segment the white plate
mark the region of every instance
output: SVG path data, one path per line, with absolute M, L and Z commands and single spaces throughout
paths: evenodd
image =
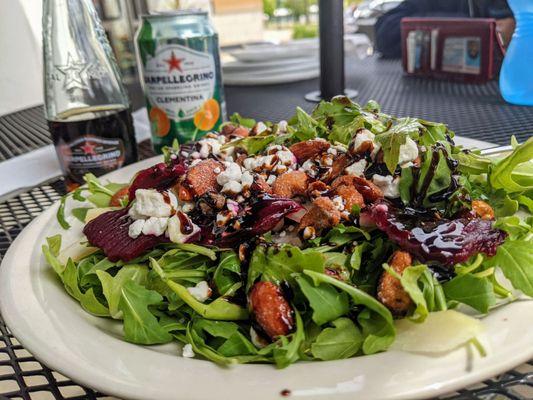
M 261 70 L 262 71 L 273 69 L 292 67 L 306 67 L 311 65 L 319 67 L 319 61 L 317 57 L 309 58 L 304 57 L 302 58 L 292 58 L 284 60 L 276 60 L 257 62 L 245 62 L 237 61 L 227 62 L 222 65 L 223 73 L 244 72 Z
M 487 337 L 491 343 L 488 356 L 484 358 L 470 354 L 462 348 L 442 356 L 428 356 L 392 351 L 374 355 L 339 361 L 297 363 L 284 370 L 276 370 L 272 365 L 240 365 L 230 368 L 222 368 L 208 361 L 178 357 L 176 345 L 144 347 L 122 342 L 120 323 L 89 315 L 64 291 L 51 269 L 45 265 L 40 249 L 45 237 L 60 232 L 55 217 L 57 203 L 32 222 L 18 237 L 9 249 L 0 269 L 1 312 L 7 324 L 20 342 L 42 362 L 77 382 L 109 394 L 132 399 L 213 399 L 256 400 L 281 398 L 281 390 L 291 390 L 291 398 L 320 399 L 416 399 L 436 396 L 494 376 L 530 359 L 533 355 L 533 330 L 526 328 L 533 326 L 533 302 L 516 302 L 497 309 L 483 319 Z M 127 181 L 135 171 L 153 164 L 153 158 L 114 172 L 106 177 L 115 181 Z M 75 236 L 71 241 L 80 240 Z
M 236 74 L 236 73 L 224 75 L 224 84 L 237 86 L 264 85 L 287 83 L 311 79 L 318 77 L 320 73 L 319 69 L 314 67 L 307 69 L 300 69 L 296 71 L 279 71 L 275 73 L 268 72 L 264 74 L 260 73 L 248 73 Z

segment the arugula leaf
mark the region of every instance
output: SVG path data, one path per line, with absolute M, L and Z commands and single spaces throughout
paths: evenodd
M 229 289 L 233 287 L 237 283 L 241 283 L 241 268 L 239 259 L 237 255 L 234 251 L 226 251 L 221 254 L 220 261 L 213 275 L 213 281 L 220 295 L 226 295 Z
M 299 359 L 299 350 L 305 339 L 305 333 L 303 321 L 298 311 L 296 309 L 295 312 L 296 330 L 288 336 L 281 336 L 278 341 L 272 344 L 273 348 L 272 352 L 274 361 L 278 368 L 284 368 L 295 362 Z M 267 352 L 271 349 L 268 348 L 262 349 L 262 352 Z
M 257 354 L 257 350 L 253 344 L 241 333 L 239 327 L 236 323 L 224 321 L 214 321 L 203 319 L 196 319 L 193 323 L 193 328 L 203 340 L 204 344 L 210 347 L 215 351 L 226 357 L 231 357 L 245 355 L 253 355 Z
M 250 118 L 246 118 L 242 117 L 239 113 L 233 113 L 230 118 L 230 122 L 234 124 L 243 126 L 250 129 L 254 127 L 256 124 L 256 120 Z
M 294 137 L 299 141 L 303 141 L 313 139 L 322 135 L 323 129 L 320 123 L 316 121 L 313 117 L 308 114 L 300 107 L 296 107 L 296 114 L 291 121 L 291 125 L 294 129 Z
M 459 275 L 447 282 L 443 284 L 443 289 L 447 300 L 456 301 L 467 305 L 482 313 L 487 313 L 490 307 L 495 304 L 496 300 L 495 299 L 493 286 L 487 277 L 477 277 L 471 274 L 465 274 L 463 275 Z
M 302 292 L 307 299 L 313 311 L 312 315 L 312 319 L 318 326 L 334 320 L 348 313 L 349 309 L 349 301 L 346 293 L 337 291 L 333 286 L 322 283 L 315 285 L 309 277 L 298 274 L 293 277 L 298 284 Z
M 56 234 L 56 235 L 49 237 L 46 238 L 46 243 L 47 241 L 48 248 L 51 254 L 56 257 L 59 256 L 60 251 L 61 247 L 62 237 L 60 234 Z
M 353 322 L 348 318 L 338 318 L 332 322 L 333 327 L 324 329 L 318 336 L 316 340 L 311 346 L 312 354 L 317 358 L 324 360 L 333 360 L 349 358 L 358 352 L 363 342 L 363 335 Z
M 382 265 L 386 271 L 397 278 L 400 282 L 402 286 L 414 303 L 416 307 L 413 314 L 413 315 L 409 318 L 415 322 L 423 322 L 426 318 L 429 312 L 425 297 L 418 284 L 419 279 L 427 269 L 427 265 L 421 265 L 409 266 L 403 271 L 401 275 L 398 274 L 386 264 Z
M 377 135 L 375 140 L 380 144 L 384 154 L 384 161 L 388 169 L 392 174 L 395 171 L 399 161 L 400 150 L 400 146 L 406 143 L 406 140 L 408 136 L 414 139 L 418 138 L 419 131 L 423 127 L 417 119 L 411 118 L 401 118 L 386 131 Z
M 254 251 L 251 258 L 248 272 L 247 291 L 258 278 L 279 283 L 284 280 L 293 283 L 292 274 L 296 272 L 302 272 L 304 268 L 315 271 L 322 272 L 324 271 L 325 256 L 321 253 L 310 249 L 303 251 L 296 246 L 288 245 L 284 245 L 278 248 L 258 246 Z
M 305 270 L 302 272 L 313 279 L 315 283 L 327 283 L 344 291 L 350 296 L 354 304 L 366 307 L 358 316 L 358 320 L 363 328 L 363 333 L 365 337 L 362 348 L 365 354 L 370 354 L 387 349 L 393 341 L 395 336 L 395 331 L 392 316 L 389 310 L 375 298 L 359 289 L 346 283 L 324 274 L 309 270 Z
M 57 220 L 60 225 L 64 230 L 68 230 L 71 226 L 67 221 L 65 217 L 65 209 L 66 201 L 68 197 L 68 194 L 61 197 L 59 206 L 56 215 Z
M 91 208 L 84 207 L 80 207 L 78 208 L 73 208 L 71 211 L 72 215 L 80 221 L 80 222 L 85 223 L 86 216 L 88 211 Z
M 444 149 L 432 147 L 431 150 L 422 153 L 422 163 L 418 171 L 419 177 L 415 183 L 414 176 L 415 170 L 412 168 L 403 168 L 401 172 L 400 187 L 400 195 L 404 204 L 410 204 L 416 201 L 415 206 L 435 207 L 435 203 L 440 203 L 443 201 L 432 201 L 432 196 L 450 187 L 452 176 L 452 172 L 449 167 Z M 436 167 L 433 166 L 436 160 Z M 414 192 L 414 198 L 411 197 Z M 414 183 L 417 186 L 413 187 Z
M 104 270 L 96 270 L 95 272 L 101 283 L 103 292 L 108 304 L 109 312 L 112 318 L 117 319 L 122 319 L 122 312 L 119 308 L 119 303 L 121 298 L 123 285 L 127 282 L 131 281 L 143 286 L 146 282 L 148 272 L 148 268 L 143 265 L 126 265 L 118 271 L 116 275 L 112 276 Z
M 271 134 L 267 131 L 255 136 L 250 136 L 235 140 L 228 143 L 222 146 L 222 150 L 232 147 L 237 147 L 246 150 L 249 155 L 253 155 L 258 153 L 262 151 L 277 138 L 275 135 Z
M 447 134 L 450 134 L 446 125 L 445 124 L 432 122 L 419 119 L 418 121 L 423 125 L 422 133 L 420 136 L 419 142 L 420 144 L 428 147 L 438 142 L 446 142 L 447 138 Z
M 184 286 L 170 280 L 165 280 L 165 283 L 188 305 L 201 316 L 207 319 L 227 321 L 242 320 L 246 320 L 248 317 L 248 311 L 236 304 L 230 302 L 224 297 L 219 297 L 210 303 L 206 304 L 200 302 L 194 298 Z
M 512 284 L 515 289 L 518 289 L 528 296 L 533 297 L 533 253 L 532 248 L 533 244 L 533 240 L 506 240 L 503 244 L 498 247 L 496 255 L 487 261 L 487 266 L 496 266 L 500 268 L 506 277 Z
M 153 290 L 149 290 L 138 284 L 133 281 L 126 281 L 121 288 L 121 297 L 119 303 L 119 309 L 123 312 L 124 326 L 124 337 L 126 341 L 139 344 L 157 344 L 170 342 L 173 339 L 171 334 L 162 328 L 154 314 L 150 311 L 149 306 L 156 305 L 162 302 L 162 296 Z
M 488 179 L 491 185 L 495 189 L 504 189 L 507 193 L 520 192 L 533 189 L 533 156 L 533 137 L 522 144 L 515 148 L 511 154 L 497 162 L 489 173 Z M 518 174 L 514 175 L 516 171 Z

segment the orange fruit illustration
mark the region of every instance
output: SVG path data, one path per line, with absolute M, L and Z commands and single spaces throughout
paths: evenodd
M 152 126 L 152 131 L 158 136 L 163 137 L 167 135 L 170 129 L 170 121 L 168 117 L 164 111 L 159 108 L 155 107 L 150 110 L 149 114 L 149 118 L 151 122 Z
M 194 125 L 200 130 L 204 131 L 211 130 L 215 125 L 220 115 L 220 107 L 216 99 L 209 99 L 204 102 L 201 108 L 194 116 Z

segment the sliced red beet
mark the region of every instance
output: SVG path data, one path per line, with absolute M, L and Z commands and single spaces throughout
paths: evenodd
M 135 239 L 131 238 L 128 233 L 131 220 L 128 215 L 128 208 L 119 210 L 106 212 L 91 221 L 85 226 L 83 231 L 91 245 L 102 249 L 105 255 L 112 261 L 117 261 L 121 260 L 127 262 L 144 254 L 159 244 L 168 240 L 165 236 L 141 235 Z
M 474 218 L 460 218 L 452 220 L 432 218 L 427 215 L 411 214 L 403 213 L 389 203 L 383 201 L 374 204 L 361 213 L 361 223 L 371 221 L 391 239 L 403 249 L 416 256 L 419 260 L 430 263 L 436 263 L 450 266 L 465 261 L 472 256 L 480 252 L 492 256 L 496 253 L 497 248 L 505 239 L 507 235 L 504 231 L 492 227 L 491 221 Z
M 129 198 L 131 202 L 135 197 L 135 191 L 138 189 L 155 189 L 160 191 L 168 189 L 174 185 L 180 177 L 186 173 L 187 169 L 182 163 L 168 165 L 164 163 L 160 163 L 139 172 L 134 179 L 129 190 Z

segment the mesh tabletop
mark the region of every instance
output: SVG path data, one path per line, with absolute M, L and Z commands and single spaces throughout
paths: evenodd
M 526 139 L 533 133 L 533 108 L 519 107 L 506 104 L 500 96 L 496 82 L 491 82 L 483 86 L 456 84 L 404 77 L 398 61 L 385 61 L 372 58 L 364 60 L 347 60 L 347 86 L 359 90 L 358 103 L 373 99 L 380 103 L 384 112 L 400 116 L 415 116 L 446 123 L 460 135 L 501 144 L 508 143 L 510 135 L 515 134 L 520 142 Z M 0 398 L 21 399 L 112 399 L 110 397 L 78 385 L 40 363 L 18 343 L 0 317 Z M 244 116 L 273 121 L 290 118 L 295 107 L 300 106 L 309 111 L 315 106 L 303 100 L 303 95 L 318 88 L 317 79 L 297 83 L 259 87 L 226 87 L 226 95 L 229 113 L 238 112 Z M 0 203 L 0 260 L 9 246 L 26 225 L 61 196 L 64 192 L 64 183 L 60 180 L 34 188 Z M 5 160 L 51 143 L 41 105 L 0 117 L 0 161 Z M 478 399 L 489 400 L 505 399 L 520 400 L 533 399 L 533 362 L 529 362 L 509 372 L 447 396 L 456 400 Z M 143 159 L 153 154 L 149 143 L 143 142 L 140 146 L 140 154 Z

